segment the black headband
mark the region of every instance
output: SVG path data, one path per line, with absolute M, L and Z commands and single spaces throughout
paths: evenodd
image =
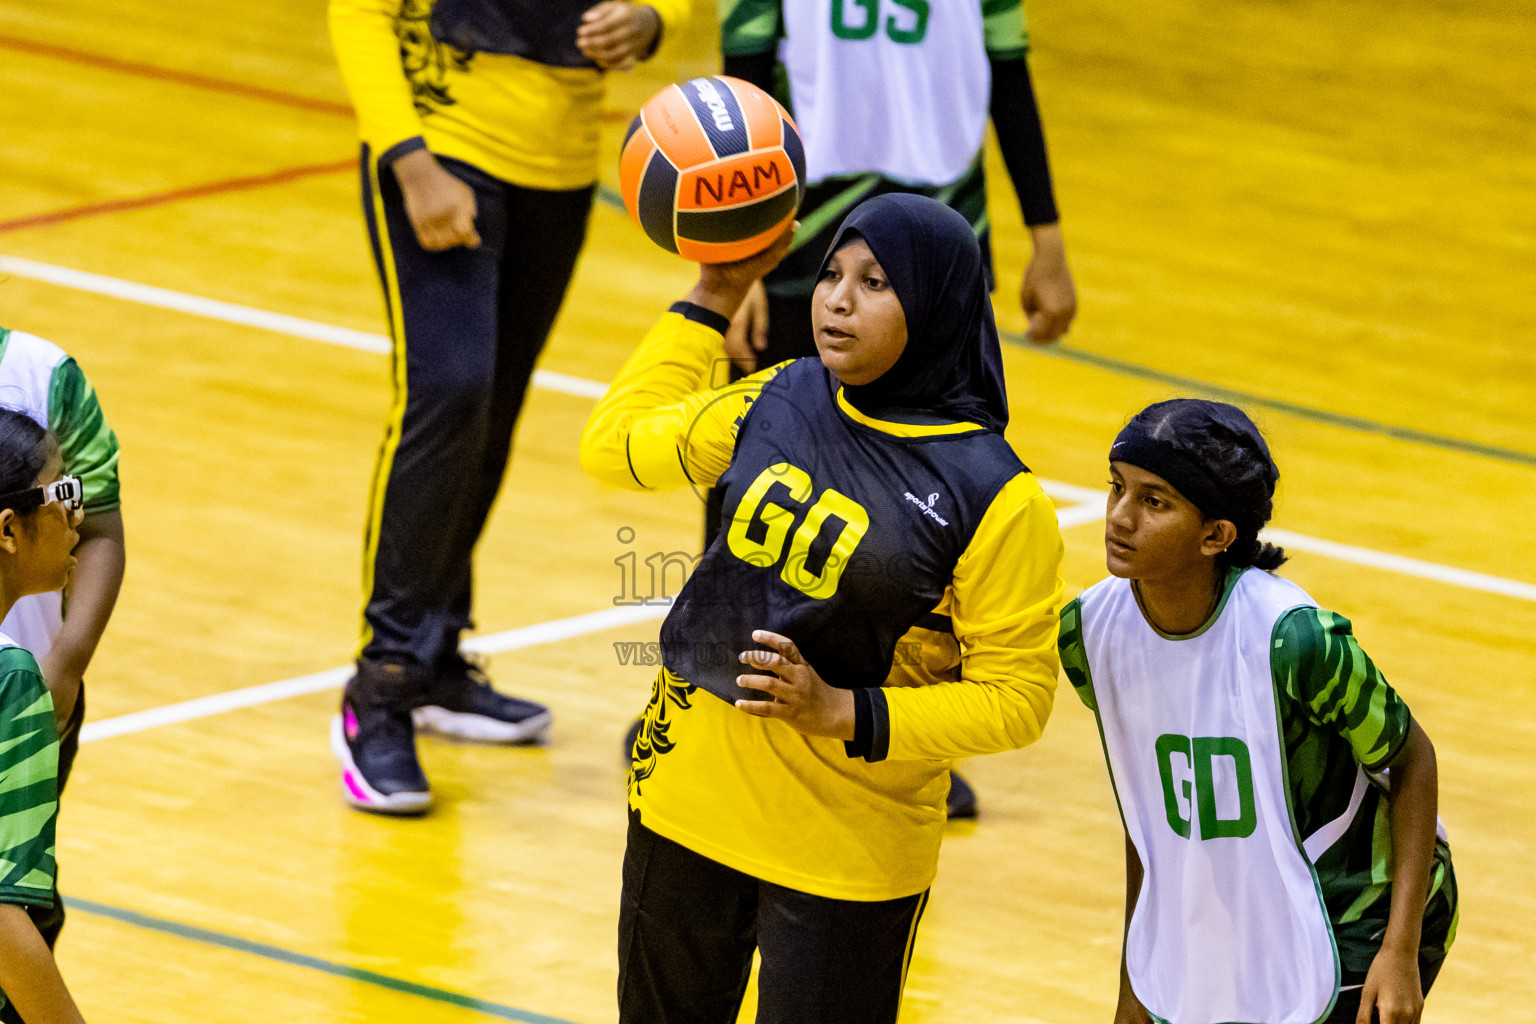
M 1231 509 L 1231 502 L 1222 486 L 1201 462 L 1181 450 L 1169 441 L 1156 438 L 1146 432 L 1140 423 L 1133 421 L 1119 433 L 1108 456 L 1111 462 L 1123 462 L 1155 474 L 1166 481 L 1210 519 L 1226 519 L 1241 527 L 1238 517 Z

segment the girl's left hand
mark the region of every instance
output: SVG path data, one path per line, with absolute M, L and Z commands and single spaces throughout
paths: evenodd
M 735 706 L 749 714 L 782 720 L 803 734 L 853 740 L 855 731 L 855 707 L 853 691 L 829 686 L 803 659 L 799 651 L 787 637 L 759 629 L 753 633 L 753 640 L 770 647 L 772 651 L 743 651 L 738 658 L 742 663 L 773 675 L 753 674 L 739 676 L 737 682 L 740 687 L 765 691 L 774 698 L 769 701 L 737 700 Z
M 1380 1024 L 1419 1024 L 1424 1004 L 1416 951 L 1397 953 L 1384 947 L 1374 958 L 1362 990 L 1360 1007 L 1356 1019 L 1357 1024 L 1372 1024 L 1372 1009 L 1375 1009 Z

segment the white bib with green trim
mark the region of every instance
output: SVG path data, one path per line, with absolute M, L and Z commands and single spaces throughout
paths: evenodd
M 794 114 L 804 141 L 808 179 L 813 182 L 830 177 L 876 172 L 891 179 L 917 185 L 945 185 L 960 179 L 981 147 L 989 111 L 991 84 L 981 5 L 977 0 L 797 0 L 783 5 L 785 35 L 780 52 L 788 73 Z
M 48 427 L 50 391 L 53 373 L 68 356 L 62 349 L 48 341 L 20 331 L 11 331 L 6 341 L 4 351 L 0 356 L 0 405 L 25 414 L 43 426 Z M 39 660 L 45 657 L 62 627 L 62 596 L 58 591 L 21 597 L 0 625 L 0 631 L 12 637 Z
M 1240 576 L 1215 619 L 1203 632 L 1181 639 L 1164 638 L 1146 622 L 1129 582 L 1111 577 L 1082 594 L 1083 639 L 1104 745 L 1126 829 L 1146 870 L 1126 940 L 1126 965 L 1133 990 L 1152 1014 L 1173 1024 L 1311 1024 L 1330 1011 L 1340 979 L 1335 943 L 1316 877 L 1293 827 L 1270 655 L 1274 628 L 1287 609 L 1316 604 L 1295 584 L 1254 568 Z

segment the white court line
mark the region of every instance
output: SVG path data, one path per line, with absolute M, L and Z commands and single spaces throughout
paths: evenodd
M 1339 560 L 1448 584 L 1529 601 L 1536 601 L 1536 584 L 1524 582 L 1331 541 L 1280 529 L 1265 529 L 1259 537 L 1286 548 L 1314 553 Z
M 0 272 L 64 287 L 373 353 L 387 354 L 393 346 L 384 336 L 25 259 L 0 255 Z M 344 683 L 351 669 L 343 667 L 314 674 L 224 693 L 88 724 L 82 729 L 82 743 L 336 687 Z M 1280 530 L 1266 530 L 1264 537 L 1287 547 L 1392 572 L 1529 601 L 1536 601 L 1536 585 Z M 475 653 L 492 653 L 566 639 L 618 625 L 662 617 L 661 606 L 613 609 L 466 640 L 464 647 Z M 1054 498 L 1074 504 L 1056 511 L 1062 529 L 1102 519 L 1104 491 L 1043 479 L 1040 484 Z M 535 387 L 593 399 L 603 396 L 607 386 L 601 382 L 539 369 L 532 380 Z
M 202 317 L 377 354 L 388 354 L 393 347 L 389 337 L 297 317 L 20 258 L 0 255 L 0 272 L 68 288 Z M 533 384 L 543 389 L 595 399 L 606 393 L 605 384 L 547 370 L 536 370 Z
M 207 696 L 86 724 L 81 731 L 80 742 L 85 743 L 187 721 L 338 687 L 344 684 L 354 671 L 350 665 L 308 675 Z M 591 633 L 663 617 L 667 609 L 659 606 L 635 606 L 615 608 L 467 639 L 461 646 L 470 653 L 491 654 L 565 640 Z
M 0 271 L 65 287 L 299 337 L 376 353 L 388 353 L 392 347 L 388 337 L 364 332 L 25 259 L 0 255 Z M 1264 536 L 1290 547 L 1370 567 L 1535 602 L 1536 585 L 1279 530 L 1269 530 Z M 1041 480 L 1042 486 L 1051 496 L 1083 506 L 1057 511 L 1062 528 L 1089 523 L 1102 516 L 1104 491 L 1055 481 Z M 538 369 L 532 382 L 537 387 L 596 400 L 607 391 L 603 382 Z
M 89 723 L 82 727 L 80 738 L 82 743 L 129 734 L 343 686 L 354 670 L 348 665 L 307 675 L 216 694 Z M 620 607 L 466 639 L 461 647 L 472 654 L 492 654 L 574 638 L 603 630 L 664 617 L 670 606 L 655 605 Z M 1064 528 L 1075 524 L 1074 515 L 1084 512 L 1083 505 L 1057 511 L 1058 520 Z M 1104 511 L 1089 509 L 1099 519 Z
M 1536 584 L 1519 581 L 1313 537 L 1286 530 L 1270 528 L 1261 532 L 1260 538 L 1290 550 L 1304 551 L 1348 562 L 1470 589 L 1536 602 Z M 1058 511 L 1058 519 L 1062 527 L 1085 524 L 1104 518 L 1104 492 L 1049 480 L 1040 480 L 1042 488 L 1054 498 L 1082 502 L 1067 509 Z
M 387 354 L 392 348 L 390 340 L 383 336 L 119 279 L 9 256 L 0 256 L 0 272 L 73 289 L 231 323 L 254 327 L 288 335 L 374 353 Z

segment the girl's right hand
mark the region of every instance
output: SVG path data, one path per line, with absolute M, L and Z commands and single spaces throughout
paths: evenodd
M 699 281 L 685 300 L 731 319 L 741 305 L 751 287 L 777 266 L 788 252 L 798 223 L 793 223 L 762 252 L 734 262 L 711 264 L 701 264 Z
M 421 247 L 428 251 L 442 251 L 458 246 L 477 248 L 482 242 L 475 228 L 477 205 L 474 190 L 441 166 L 429 150 L 418 149 L 395 160 L 392 166 L 401 190 L 406 213 Z

